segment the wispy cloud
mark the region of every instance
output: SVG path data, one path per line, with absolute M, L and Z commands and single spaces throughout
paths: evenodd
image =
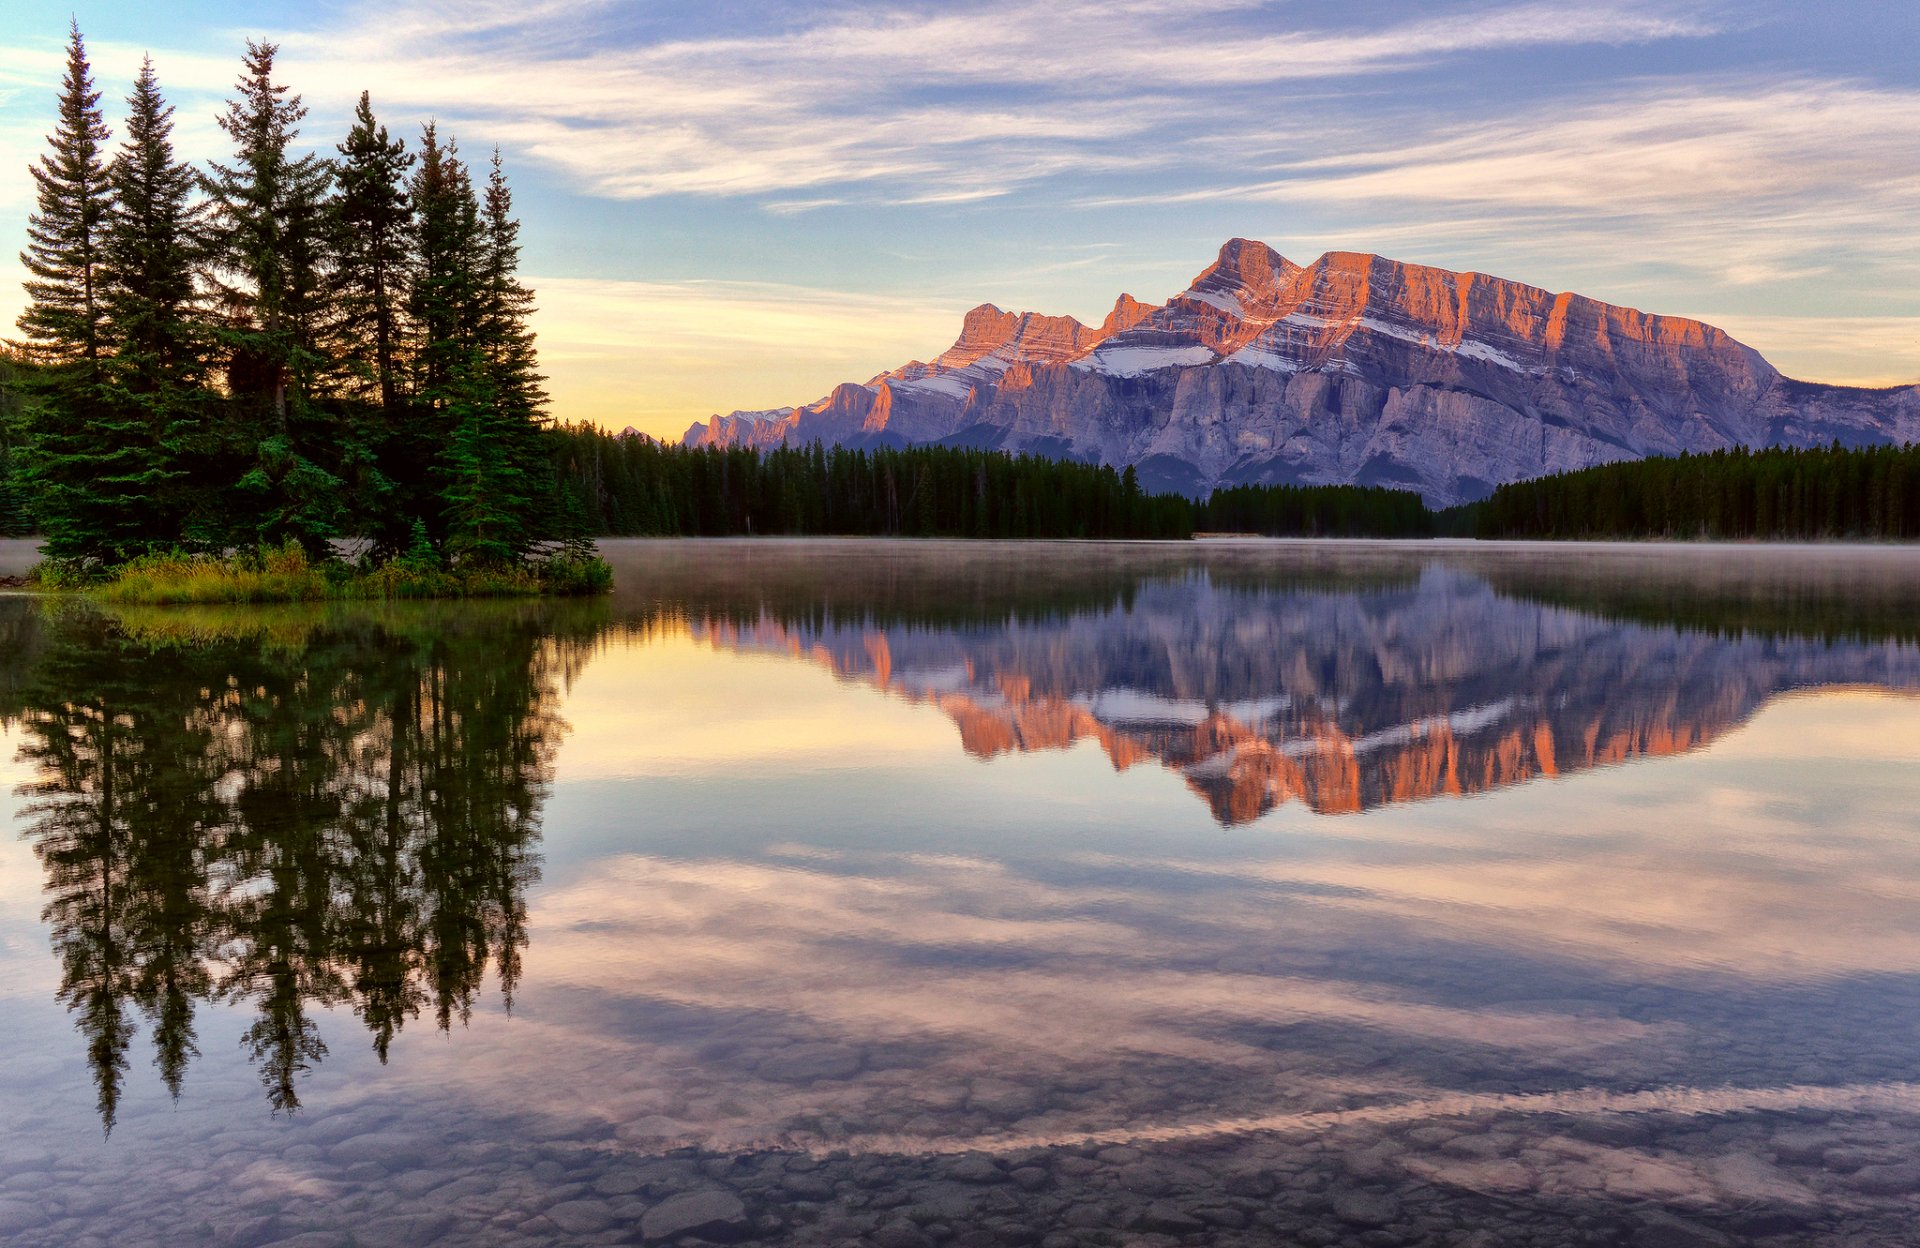
M 405 108 L 425 106 L 476 119 L 598 195 L 632 199 L 665 194 L 779 195 L 781 208 L 808 207 L 819 187 L 859 187 L 895 202 L 943 203 L 984 198 L 1063 173 L 1100 173 L 1168 164 L 1180 156 L 1167 135 L 1205 136 L 1246 124 L 1221 105 L 1220 90 L 1406 71 L 1474 52 L 1559 45 L 1637 43 L 1706 35 L 1713 23 L 1683 11 L 1617 3 L 1573 11 L 1547 4 L 1511 4 L 1349 32 L 1295 28 L 1293 10 L 1251 0 L 1212 6 L 1202 15 L 1185 4 L 1014 1 L 953 8 L 831 9 L 775 33 L 678 39 L 609 48 L 567 33 L 608 6 L 587 0 L 551 0 L 518 24 L 506 8 L 416 4 L 338 29 L 289 36 L 288 51 L 325 80 L 378 82 Z M 514 38 L 511 59 L 477 32 Z

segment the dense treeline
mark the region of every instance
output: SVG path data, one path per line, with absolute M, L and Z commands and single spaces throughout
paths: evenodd
M 1247 485 L 1214 490 L 1208 499 L 1196 506 L 1195 525 L 1199 531 L 1261 534 L 1275 536 L 1368 537 L 1427 537 L 1434 533 L 1434 517 L 1416 493 L 1388 488 L 1339 485 L 1329 486 L 1264 486 Z
M 1735 450 L 1624 462 L 1500 486 L 1487 500 L 1441 515 L 1444 530 L 1484 538 L 1846 539 L 1920 539 L 1920 446 L 1845 448 L 1835 445 L 1827 448 Z
M 79 29 L 74 26 L 49 149 L 32 171 L 36 195 L 25 253 L 27 305 L 0 390 L 0 446 L 10 490 L 0 497 L 0 530 L 23 527 L 14 483 L 27 492 L 50 557 L 87 564 L 118 564 L 158 550 L 219 551 L 294 543 L 321 558 L 341 536 L 368 538 L 377 559 L 403 555 L 471 567 L 516 563 L 556 530 L 561 512 L 543 422 L 544 398 L 528 321 L 532 296 L 517 278 L 519 227 L 497 151 L 478 183 L 451 139 L 427 124 L 414 151 L 386 131 L 363 92 L 351 129 L 329 154 L 299 148 L 304 105 L 275 75 L 275 45 L 249 42 L 234 96 L 219 119 L 232 155 L 201 170 L 175 157 L 172 113 L 149 61 L 132 87 L 120 146 L 111 143 Z
M 0 537 L 24 536 L 34 531 L 35 523 L 27 489 L 21 484 L 18 452 L 22 431 L 24 398 L 18 367 L 0 354 Z
M 749 448 L 697 448 L 663 444 L 643 436 L 612 436 L 590 428 L 570 427 L 556 432 L 562 480 L 584 508 L 587 531 L 603 535 L 875 535 L 1022 538 L 1184 538 L 1192 534 L 1192 505 L 1181 496 L 1145 494 L 1132 470 L 945 446 L 863 450 L 815 446 L 761 451 Z

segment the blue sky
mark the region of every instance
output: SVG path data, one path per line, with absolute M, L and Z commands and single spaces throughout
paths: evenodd
M 1301 262 L 1329 249 L 1373 251 L 1715 321 L 1799 377 L 1888 384 L 1920 376 L 1920 6 L 1902 3 L 1505 2 L 1010 0 L 984 4 L 402 0 L 16 3 L 0 9 L 0 169 L 0 314 L 13 320 L 32 160 L 49 128 L 68 14 L 79 17 L 115 119 L 141 52 L 151 51 L 193 156 L 223 150 L 213 119 L 249 34 L 281 42 L 283 75 L 311 106 L 305 138 L 330 150 L 361 87 L 390 126 L 410 135 L 432 115 L 477 159 L 498 143 L 517 187 L 556 415 L 673 434 L 712 412 L 812 400 L 832 385 L 943 350 L 974 303 L 1100 318 L 1121 289 L 1157 302 L 1182 288 L 1229 235 L 1261 238 Z

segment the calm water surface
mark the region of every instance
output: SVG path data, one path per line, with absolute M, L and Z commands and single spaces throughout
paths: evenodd
M 0 596 L 0 1010 L 0 1241 L 20 1245 L 369 1245 L 699 1242 L 913 1245 L 1290 1244 L 1920 1244 L 1920 554 L 1891 549 L 1531 548 L 1256 543 L 1174 546 L 716 542 L 613 544 L 620 589 L 608 603 L 123 612 Z

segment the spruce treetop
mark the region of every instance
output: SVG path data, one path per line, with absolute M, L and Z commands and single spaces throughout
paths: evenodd
M 30 276 L 24 285 L 30 304 L 16 322 L 26 339 L 22 345 L 29 356 L 43 363 L 92 365 L 105 350 L 99 277 L 101 232 L 112 200 L 103 151 L 110 134 L 101 113 L 84 42 L 76 21 L 72 25 L 55 129 L 48 139 L 49 149 L 31 169 L 36 189 L 36 205 L 28 220 L 29 245 L 20 257 Z

